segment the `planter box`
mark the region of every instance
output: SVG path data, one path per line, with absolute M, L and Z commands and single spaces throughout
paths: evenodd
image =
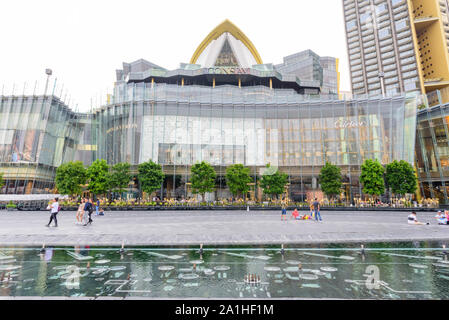
M 18 209 L 15 207 L 13 208 L 6 208 L 7 211 L 14 211 Z

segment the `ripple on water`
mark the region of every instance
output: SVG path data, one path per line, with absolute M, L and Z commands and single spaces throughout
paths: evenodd
M 273 281 L 276 283 L 280 283 L 278 284 L 283 283 L 283 280 L 278 279 Z
M 2 265 L 1 267 L 0 265 L 0 270 L 3 271 L 7 271 L 20 269 L 21 267 L 22 266 L 6 265 Z
M 418 264 L 410 264 L 408 265 L 414 268 L 423 269 L 427 269 L 428 267 L 426 265 Z
M 165 271 L 169 271 L 175 269 L 175 267 L 173 266 L 167 265 L 163 265 L 165 266 L 160 266 L 159 265 L 158 270 Z
M 186 280 L 193 280 L 199 278 L 199 275 L 198 274 L 194 274 L 190 273 L 192 274 L 179 274 L 178 278 Z
M 268 266 L 264 267 L 264 270 L 270 272 L 278 272 L 280 271 L 280 267 L 272 266 Z
M 337 268 L 333 267 L 321 267 L 320 270 L 327 272 L 334 272 L 338 270 Z
M 201 264 L 205 262 L 202 260 L 193 260 L 189 262 L 192 264 Z
M 297 265 L 301 264 L 301 262 L 297 260 L 287 260 L 286 263 L 292 265 Z
M 299 267 L 286 267 L 288 268 L 284 268 L 283 271 L 286 272 L 297 272 L 299 271 Z
M 112 271 L 118 271 L 126 269 L 126 266 L 115 266 L 108 268 Z
M 218 266 L 214 267 L 214 270 L 217 271 L 225 271 L 230 270 L 230 267 L 228 266 Z
M 317 280 L 318 278 L 318 276 L 314 274 L 303 274 L 299 275 L 300 278 L 304 280 Z
M 98 264 L 105 264 L 110 262 L 112 260 L 106 259 L 99 259 L 101 260 L 96 260 L 95 263 Z

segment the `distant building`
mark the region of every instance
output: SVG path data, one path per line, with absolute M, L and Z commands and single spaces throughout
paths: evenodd
M 329 94 L 338 95 L 339 91 L 339 84 L 338 59 L 330 57 L 321 57 L 319 56 L 311 50 L 306 50 L 283 58 L 284 62 L 281 64 L 275 65 L 275 69 L 281 73 L 286 75 L 290 74 L 294 75 L 300 79 L 303 80 L 319 81 L 322 94 Z

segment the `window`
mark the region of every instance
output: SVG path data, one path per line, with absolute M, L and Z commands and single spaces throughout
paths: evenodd
M 387 9 L 387 5 L 385 4 L 381 4 L 377 6 L 376 9 L 376 14 L 379 15 L 386 11 Z
M 397 21 L 395 23 L 396 29 L 398 32 L 404 30 L 402 29 L 408 28 L 408 20 L 404 19 L 403 20 Z
M 379 37 L 380 39 L 384 39 L 390 36 L 391 36 L 391 31 L 389 27 L 379 30 Z
M 355 26 L 356 28 L 356 21 L 354 20 L 347 22 L 347 25 L 346 23 L 347 30 L 350 30 L 354 28 Z

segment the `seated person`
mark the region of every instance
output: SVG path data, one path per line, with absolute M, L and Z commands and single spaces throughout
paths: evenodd
M 446 224 L 446 222 L 445 215 L 441 212 L 443 211 L 438 211 L 435 217 L 437 220 L 439 225 L 440 224 Z
M 418 221 L 417 219 L 416 212 L 412 212 L 408 217 L 408 224 L 419 225 L 428 225 L 431 223 L 423 223 Z
M 298 218 L 301 220 L 310 220 L 313 218 L 309 215 L 305 214 L 301 216 Z
M 100 216 L 104 216 L 104 209 L 102 208 L 100 208 L 99 213 Z
M 298 219 L 299 213 L 296 207 L 295 209 L 292 213 L 291 218 L 296 219 L 294 220 Z

